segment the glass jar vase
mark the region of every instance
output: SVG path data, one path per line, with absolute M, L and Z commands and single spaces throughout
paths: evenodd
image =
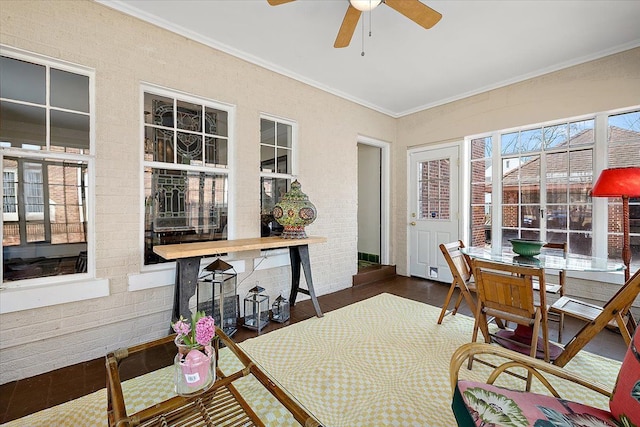
M 203 392 L 209 389 L 214 383 L 216 378 L 214 351 L 210 343 L 206 346 L 198 345 L 188 345 L 184 343 L 181 336 L 176 336 L 175 341 L 178 351 L 174 359 L 174 368 L 175 390 L 178 395 L 185 396 L 192 396 Z

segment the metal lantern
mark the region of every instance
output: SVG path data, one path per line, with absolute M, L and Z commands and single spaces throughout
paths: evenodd
M 252 288 L 244 299 L 244 326 L 250 329 L 257 330 L 259 334 L 262 329 L 269 321 L 269 296 L 262 293 L 265 289 L 257 285 L 253 288 Z
M 224 331 L 228 336 L 232 336 L 237 330 L 237 320 L 239 316 L 239 305 L 237 293 L 237 274 L 231 265 L 220 259 L 218 259 L 204 268 L 208 273 L 202 276 L 198 282 L 197 293 L 197 301 L 198 311 L 203 311 L 214 318 L 216 326 Z
M 290 308 L 289 301 L 281 295 L 276 298 L 271 307 L 272 320 L 281 323 L 283 323 L 290 319 Z

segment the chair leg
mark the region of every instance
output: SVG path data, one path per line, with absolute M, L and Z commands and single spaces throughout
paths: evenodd
M 561 344 L 562 344 L 562 333 L 564 325 L 564 313 L 560 313 L 559 315 L 558 330 L 558 343 Z
M 451 315 L 455 315 L 457 312 L 462 301 L 463 297 L 463 295 L 461 291 L 457 298 L 453 311 L 452 310 Z
M 441 324 L 446 313 L 454 291 L 456 287 L 455 283 L 454 281 L 451 285 L 444 302 L 442 308 L 440 315 L 438 319 L 437 324 Z

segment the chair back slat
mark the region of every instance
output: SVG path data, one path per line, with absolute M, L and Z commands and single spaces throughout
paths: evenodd
M 502 272 L 487 270 L 482 266 L 476 268 L 476 283 L 478 295 L 482 299 L 485 306 L 490 311 L 498 310 L 507 312 L 522 318 L 533 318 L 536 310 L 533 292 L 532 276 L 519 274 L 515 275 L 510 272 Z

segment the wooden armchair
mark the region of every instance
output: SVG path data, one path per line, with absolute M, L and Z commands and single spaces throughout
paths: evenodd
M 562 297 L 549 308 L 549 312 L 561 313 L 581 319 L 589 322 L 566 344 L 562 353 L 555 359 L 554 364 L 562 367 L 570 360 L 597 334 L 614 319 L 626 344 L 628 345 L 635 330 L 635 322 L 630 311 L 631 306 L 640 293 L 640 270 L 638 270 L 615 294 L 603 307 L 585 303 L 574 298 Z M 630 321 L 624 322 L 625 315 L 630 316 Z

